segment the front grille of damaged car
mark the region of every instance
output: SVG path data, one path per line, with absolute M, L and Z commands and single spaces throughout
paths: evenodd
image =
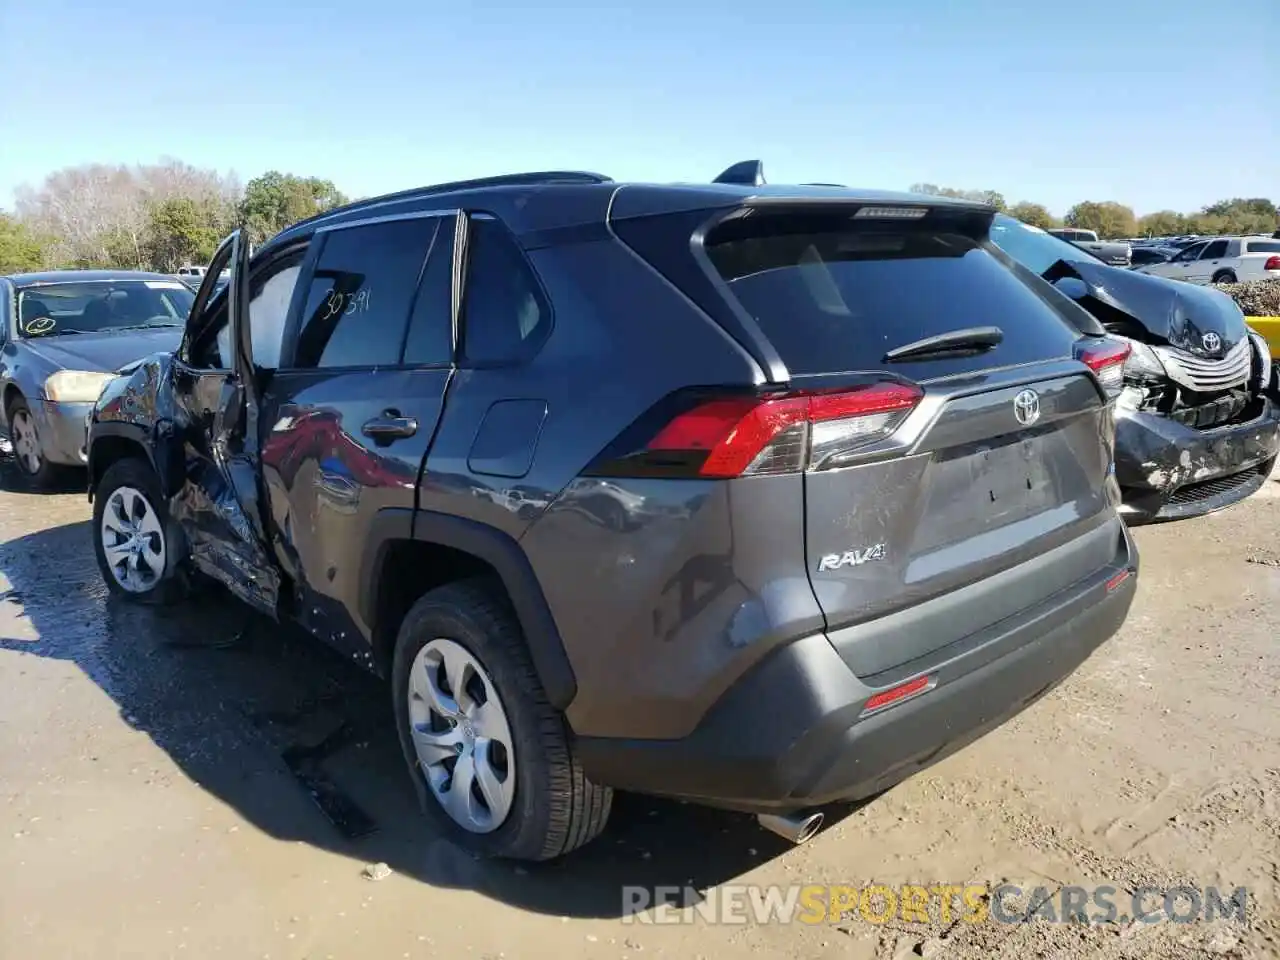
M 1225 394 L 1206 401 L 1196 402 L 1200 400 L 1182 391 L 1180 398 L 1185 405 L 1177 406 L 1168 413 L 1170 418 L 1186 426 L 1198 429 L 1208 429 L 1234 422 L 1249 405 L 1249 394 L 1243 390 L 1232 390 Z
M 1222 359 L 1201 358 L 1167 346 L 1157 346 L 1151 347 L 1162 363 L 1170 379 L 1186 389 L 1199 393 L 1214 393 L 1246 385 L 1252 370 L 1252 358 L 1249 341 L 1246 337 Z
M 1269 475 L 1271 463 L 1268 462 L 1233 475 L 1185 485 L 1178 488 L 1169 499 L 1169 505 L 1190 505 L 1214 498 L 1255 482 L 1259 476 Z

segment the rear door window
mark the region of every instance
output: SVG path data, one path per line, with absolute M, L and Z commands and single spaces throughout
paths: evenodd
M 935 375 L 1069 355 L 1075 336 L 1038 277 L 1016 274 L 986 238 L 986 228 L 883 222 L 852 226 L 848 216 L 776 215 L 734 219 L 711 231 L 706 240 L 707 255 L 737 301 L 755 319 L 794 375 L 886 368 L 908 375 Z M 884 363 L 887 351 L 929 337 L 968 328 L 998 326 L 1004 334 L 1003 343 L 986 353 L 927 362 Z
M 453 353 L 453 276 L 456 217 L 439 219 L 420 287 L 417 293 L 406 339 L 403 363 L 413 366 L 431 366 L 446 365 L 451 362 Z
M 352 227 L 339 227 L 324 234 L 298 332 L 293 367 L 301 368 L 373 367 L 399 364 L 413 299 L 439 220 L 431 217 L 387 221 Z
M 1217 240 L 1208 244 L 1201 256 L 1202 259 L 1217 259 L 1225 256 L 1227 248 L 1227 240 Z

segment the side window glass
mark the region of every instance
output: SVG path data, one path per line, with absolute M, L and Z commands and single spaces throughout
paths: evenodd
M 437 218 L 414 218 L 336 229 L 325 235 L 302 317 L 293 366 L 297 368 L 323 368 L 398 365 L 411 305 L 438 222 Z
M 453 348 L 452 321 L 453 295 L 453 267 L 456 218 L 440 218 L 414 303 L 404 350 L 403 363 L 407 365 L 441 365 L 451 363 Z
M 255 279 L 250 291 L 249 318 L 254 364 L 272 370 L 278 367 L 288 311 L 301 269 L 300 256 L 291 258 L 260 279 Z M 230 368 L 232 363 L 229 327 L 224 309 L 216 339 L 219 367 Z
M 1202 259 L 1218 259 L 1225 255 L 1227 247 L 1227 240 L 1217 240 L 1208 244 L 1202 255 Z
M 1185 250 L 1174 259 L 1180 261 L 1188 261 L 1195 260 L 1204 249 L 1205 244 L 1195 244 Z
M 500 222 L 487 218 L 474 218 L 470 224 L 467 258 L 467 276 L 462 306 L 463 352 L 469 362 L 478 364 L 512 362 L 526 358 L 537 345 L 550 323 L 550 312 L 530 267 L 515 240 Z

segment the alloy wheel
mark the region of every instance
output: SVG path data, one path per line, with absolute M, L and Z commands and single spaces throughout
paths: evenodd
M 111 493 L 102 516 L 100 533 L 103 551 L 109 569 L 117 584 L 128 593 L 142 594 L 154 588 L 165 572 L 166 550 L 164 531 L 155 509 L 145 494 L 133 487 L 121 486 Z
M 484 834 L 498 829 L 510 814 L 515 794 L 515 762 L 511 730 L 506 712 L 484 667 L 464 646 L 452 640 L 439 638 L 426 643 L 416 655 L 409 675 L 408 704 L 410 727 L 419 767 L 437 801 L 452 820 L 471 833 Z
M 33 476 L 39 473 L 42 465 L 41 449 L 34 420 L 29 411 L 22 408 L 14 412 L 11 425 L 11 439 L 15 457 L 21 469 L 26 473 Z

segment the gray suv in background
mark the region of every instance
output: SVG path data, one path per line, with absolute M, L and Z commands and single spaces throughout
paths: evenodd
M 964 201 L 828 187 L 767 185 L 751 163 L 703 185 L 624 184 L 586 173 L 527 174 L 435 186 L 360 202 L 294 225 L 250 256 L 238 233 L 223 243 L 196 298 L 180 350 L 150 358 L 106 388 L 93 413 L 89 445 L 93 543 L 108 588 L 123 598 L 153 602 L 179 597 L 195 576 L 214 579 L 269 617 L 295 621 L 389 683 L 403 754 L 426 813 L 459 842 L 487 855 L 548 860 L 589 842 L 604 828 L 615 788 L 757 813 L 764 825 L 799 843 L 819 829 L 824 804 L 870 797 L 978 737 L 1050 690 L 1122 625 L 1134 595 L 1139 556 L 1116 510 L 1113 406 L 1129 345 L 1072 326 L 1073 302 L 990 243 L 993 209 Z M 211 278 L 230 267 L 228 289 L 213 295 Z

